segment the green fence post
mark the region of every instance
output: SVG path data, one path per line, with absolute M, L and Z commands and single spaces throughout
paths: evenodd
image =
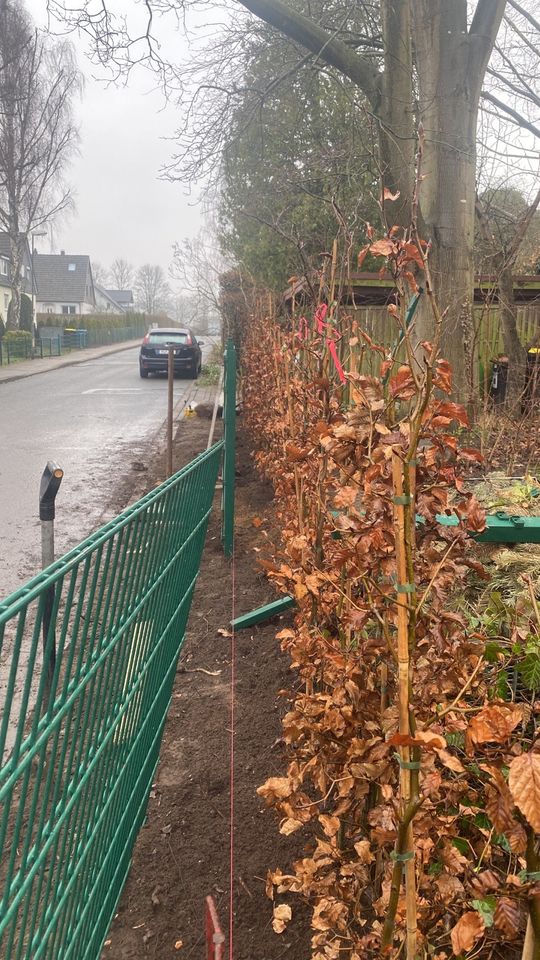
M 233 340 L 228 338 L 224 360 L 225 371 L 224 390 L 224 455 L 223 478 L 223 523 L 222 536 L 225 556 L 231 556 L 233 552 L 234 536 L 235 480 L 236 415 L 236 348 Z

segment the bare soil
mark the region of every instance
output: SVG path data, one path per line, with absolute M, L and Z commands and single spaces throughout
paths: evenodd
M 271 490 L 255 476 L 246 445 L 240 434 L 237 463 L 236 541 L 234 564 L 224 558 L 220 540 L 219 494 L 210 528 L 164 736 L 160 760 L 149 802 L 147 819 L 136 844 L 130 874 L 102 955 L 109 960 L 126 960 L 207 957 L 203 927 L 204 899 L 209 893 L 214 897 L 227 941 L 229 933 L 230 879 L 230 816 L 231 638 L 217 632 L 228 629 L 234 611 L 235 617 L 275 598 L 274 592 L 256 566 L 257 552 L 271 523 Z M 287 931 L 278 937 L 271 928 L 271 904 L 265 894 L 266 870 L 302 855 L 300 841 L 279 836 L 275 814 L 265 811 L 255 789 L 269 777 L 284 772 L 280 720 L 288 705 L 280 690 L 289 685 L 288 666 L 274 635 L 287 621 L 286 617 L 235 634 L 235 786 L 233 896 L 233 960 L 304 960 L 310 954 L 306 918 L 297 912 Z M 176 467 L 188 462 L 205 447 L 209 422 L 197 418 L 181 421 L 176 444 Z M 254 516 L 265 520 L 261 528 L 252 524 Z M 147 489 L 159 478 L 146 476 Z

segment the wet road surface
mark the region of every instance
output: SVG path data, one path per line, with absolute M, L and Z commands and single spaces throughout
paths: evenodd
M 117 483 L 136 466 L 150 466 L 145 461 L 149 449 L 155 449 L 155 457 L 163 457 L 164 425 L 167 407 L 167 382 L 165 377 L 139 378 L 138 352 L 136 348 L 83 363 L 0 385 L 0 600 L 40 569 L 40 529 L 38 515 L 38 495 L 40 478 L 47 460 L 54 460 L 64 469 L 64 478 L 57 498 L 56 521 L 56 555 L 60 556 L 113 515 L 112 503 Z M 181 407 L 194 381 L 176 378 L 174 388 L 175 403 Z

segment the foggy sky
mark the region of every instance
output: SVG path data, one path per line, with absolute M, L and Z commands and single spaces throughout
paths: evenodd
M 81 101 L 76 107 L 81 139 L 79 156 L 75 157 L 66 178 L 73 189 L 76 210 L 54 229 L 53 238 L 36 238 L 36 250 L 58 252 L 62 249 L 71 254 L 88 254 L 108 268 L 116 257 L 122 257 L 137 266 L 147 262 L 160 264 L 167 271 L 171 260 L 173 242 L 198 233 L 201 223 L 201 208 L 196 202 L 197 194 L 188 197 L 186 186 L 159 180 L 159 169 L 170 157 L 175 145 L 162 139 L 172 136 L 178 123 L 176 108 L 165 105 L 162 93 L 152 88 L 155 84 L 148 73 L 140 69 L 131 75 L 128 86 L 108 86 L 94 78 L 99 71 L 84 54 L 89 41 L 71 34 L 70 39 L 76 49 L 79 66 L 85 77 L 85 88 Z M 47 24 L 46 0 L 26 0 L 25 5 L 39 27 Z M 187 41 L 179 32 L 171 40 L 179 56 L 187 55 Z

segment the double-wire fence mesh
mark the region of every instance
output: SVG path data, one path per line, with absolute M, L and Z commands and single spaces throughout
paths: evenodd
M 94 960 L 98 958 L 129 867 L 133 845 L 144 816 L 205 537 L 223 446 L 221 441 L 0 604 L 0 761 L 0 956 L 5 960 Z

